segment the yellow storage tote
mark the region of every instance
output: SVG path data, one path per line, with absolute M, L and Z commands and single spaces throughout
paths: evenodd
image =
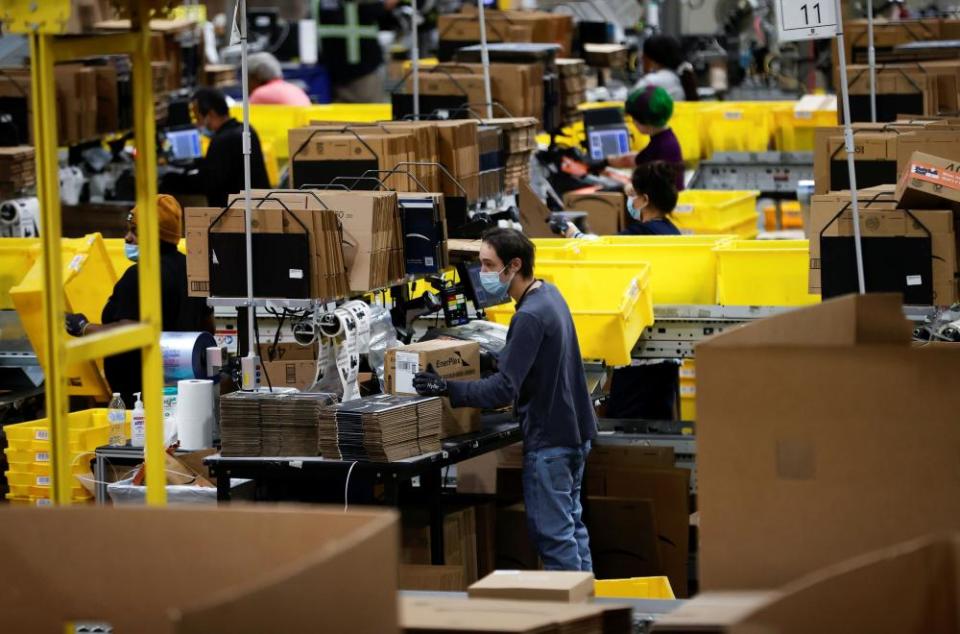
M 793 107 L 793 102 L 725 102 L 703 108 L 700 120 L 701 129 L 705 130 L 705 156 L 708 158 L 716 152 L 762 152 L 768 150 L 774 130 L 774 111 Z
M 644 262 L 628 268 L 619 263 L 570 262 L 538 262 L 535 269 L 536 276 L 556 285 L 570 307 L 577 333 L 582 357 L 586 359 L 603 359 L 611 366 L 622 366 L 630 363 L 632 350 L 644 330 L 653 323 L 653 310 L 649 288 L 650 266 Z M 508 325 L 514 313 L 513 303 L 489 308 L 486 313 L 490 321 Z
M 595 596 L 599 598 L 626 599 L 654 599 L 671 600 L 676 599 L 667 576 L 655 576 L 653 577 L 640 577 L 620 579 L 595 580 Z
M 650 287 L 654 305 L 713 305 L 716 301 L 716 256 L 713 249 L 719 243 L 733 239 L 735 236 L 719 236 L 688 235 L 684 236 L 604 236 L 595 241 L 581 241 L 568 248 L 580 255 L 579 259 L 589 262 L 649 263 L 651 268 Z
M 778 150 L 790 152 L 814 152 L 814 132 L 817 127 L 832 127 L 838 125 L 837 100 L 835 96 L 818 96 L 810 95 L 804 97 L 790 109 L 780 109 L 775 111 L 774 115 L 776 126 L 776 146 Z
M 759 191 L 687 190 L 680 192 L 677 206 L 669 218 L 683 233 L 696 234 L 730 234 L 745 238 L 751 238 L 757 236 L 759 215 L 756 209 Z
M 535 264 L 541 261 L 565 260 L 578 259 L 578 253 L 571 248 L 575 245 L 580 244 L 592 240 L 578 239 L 552 238 L 537 238 L 531 240 L 535 246 Z
M 40 254 L 40 238 L 0 238 L 0 310 L 9 310 L 14 308 L 9 292 L 11 288 L 18 285 L 33 265 Z
M 700 160 L 704 154 L 704 138 L 706 130 L 701 114 L 704 106 L 704 102 L 675 102 L 674 107 L 674 112 L 669 124 L 678 140 L 684 161 L 688 163 Z
M 62 244 L 63 280 L 67 311 L 82 313 L 94 321 L 99 321 L 103 308 L 111 294 L 117 278 L 100 234 L 96 233 L 79 239 L 63 239 Z M 38 260 L 19 285 L 11 289 L 11 296 L 24 329 L 33 348 L 42 364 L 45 358 L 46 339 L 44 330 L 42 300 L 43 290 L 42 261 Z M 68 394 L 76 396 L 89 396 L 104 400 L 109 399 L 110 391 L 102 371 L 102 361 L 77 364 L 67 368 Z
M 96 408 L 69 413 L 67 417 L 68 431 L 68 448 L 72 455 L 87 452 L 93 452 L 96 448 L 108 444 L 110 431 L 106 408 Z M 9 451 L 34 453 L 51 451 L 49 420 L 45 418 L 27 422 L 9 425 L 4 428 L 8 443 Z
M 763 241 L 739 240 L 716 246 L 718 273 L 717 292 L 719 305 L 792 306 L 818 303 L 821 296 L 808 293 L 809 242 L 805 240 Z
M 271 105 L 262 104 L 250 106 L 250 125 L 256 132 L 262 145 L 272 144 L 276 159 L 284 161 L 288 160 L 288 131 L 292 128 L 300 127 L 303 123 L 304 111 L 308 108 L 297 106 Z M 231 110 L 231 116 L 242 122 L 242 106 L 234 106 Z

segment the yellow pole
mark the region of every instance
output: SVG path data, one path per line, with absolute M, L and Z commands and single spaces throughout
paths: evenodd
M 157 206 L 155 109 L 152 81 L 150 32 L 146 8 L 140 2 L 139 12 L 131 24 L 138 42 L 133 58 L 134 126 L 136 154 L 136 191 L 138 244 L 140 251 L 138 262 L 140 321 L 150 326 L 153 331 L 152 341 L 142 351 L 142 389 L 146 420 L 146 451 L 147 503 L 151 505 L 166 505 L 166 485 L 163 437 L 162 402 L 163 376 L 160 342 L 162 323 L 159 240 Z
M 41 216 L 41 237 L 43 248 L 43 307 L 45 338 L 45 384 L 47 417 L 50 422 L 52 475 L 52 498 L 56 504 L 71 504 L 73 477 L 71 472 L 67 415 L 68 407 L 65 342 L 67 337 L 64 324 L 65 302 L 63 291 L 61 244 L 62 229 L 57 152 L 57 114 L 52 44 L 53 36 L 35 32 L 30 35 L 33 128 L 39 201 Z

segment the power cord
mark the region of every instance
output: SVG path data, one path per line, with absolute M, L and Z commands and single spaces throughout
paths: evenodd
M 347 473 L 345 482 L 344 495 L 344 512 L 348 512 L 348 498 L 349 484 L 351 475 L 354 468 L 358 463 L 358 461 L 354 461 L 350 466 Z

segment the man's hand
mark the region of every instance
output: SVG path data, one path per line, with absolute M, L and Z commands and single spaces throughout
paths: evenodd
M 588 170 L 591 174 L 597 175 L 604 171 L 609 165 L 608 159 L 604 158 L 602 159 L 589 161 L 586 163 Z
M 435 372 L 432 365 L 428 365 L 426 370 L 416 374 L 413 380 L 413 386 L 419 395 L 424 396 L 446 396 L 448 392 L 448 388 L 447 381 Z
M 67 333 L 75 337 L 80 337 L 84 335 L 84 331 L 90 323 L 86 316 L 81 313 L 65 313 L 65 324 Z

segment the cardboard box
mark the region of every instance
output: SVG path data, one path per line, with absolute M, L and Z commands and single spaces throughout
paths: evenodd
M 534 118 L 538 120 L 542 118 L 544 98 L 543 68 L 542 64 L 502 64 L 491 64 L 490 69 L 492 99 L 507 111 L 497 108 L 496 114 L 513 118 Z M 485 95 L 483 89 L 481 64 L 457 63 L 439 65 L 427 76 L 432 81 L 438 81 L 447 88 L 435 94 L 460 94 L 464 89 L 469 91 L 469 104 L 485 103 Z M 479 79 L 478 93 L 472 88 Z M 421 79 L 423 91 L 424 80 Z
M 905 254 L 901 260 L 904 264 L 902 279 L 896 278 L 896 287 L 885 288 L 892 283 L 891 274 L 885 273 L 879 278 L 869 272 L 889 269 L 889 252 L 872 250 L 875 245 L 864 243 L 867 290 L 901 292 L 912 302 L 948 305 L 958 298 L 956 273 L 958 269 L 957 248 L 954 214 L 951 210 L 898 210 L 893 186 L 886 186 L 860 192 L 861 237 L 865 240 L 903 237 L 921 239 L 930 238 L 931 247 L 930 282 L 925 281 L 927 267 L 918 261 L 907 261 Z M 823 289 L 822 279 L 821 234 L 826 238 L 853 235 L 852 212 L 849 208 L 850 200 L 849 192 L 835 192 L 827 195 L 814 196 L 811 202 L 810 229 L 810 264 L 809 287 L 811 293 L 821 293 Z
M 294 188 L 302 188 L 307 185 L 321 186 L 339 182 L 356 190 L 368 190 L 378 188 L 374 181 L 351 182 L 345 178 L 352 177 L 361 177 L 368 172 L 387 171 L 397 168 L 399 164 L 415 161 L 416 157 L 416 139 L 413 134 L 401 132 L 357 130 L 348 127 L 337 131 L 328 126 L 318 126 L 290 129 L 289 134 L 289 150 L 291 173 L 291 182 Z M 407 178 L 398 178 L 390 184 L 397 191 L 419 191 L 418 187 Z
M 184 213 L 185 237 L 187 252 L 187 278 L 188 284 L 187 293 L 189 297 L 210 297 L 209 252 L 208 233 L 211 222 L 222 212 L 222 208 L 185 208 Z
M 119 114 L 120 106 L 120 101 L 118 89 L 118 76 L 116 66 L 109 62 L 103 65 L 93 67 L 96 80 L 97 112 L 97 131 L 102 135 L 120 130 Z
M 959 162 L 920 152 L 914 152 L 901 176 L 896 189 L 895 198 L 901 208 L 913 209 L 936 208 L 934 209 L 955 208 L 960 204 L 960 174 L 958 170 Z
M 655 633 L 685 634 L 728 634 L 732 627 L 754 611 L 780 595 L 775 591 L 744 591 L 742 592 L 710 592 L 699 594 L 671 612 L 659 616 L 653 626 L 651 631 Z
M 443 565 L 438 566 L 430 565 L 400 564 L 399 585 L 400 590 L 417 591 L 450 592 L 462 592 L 465 586 L 463 566 Z
M 956 423 L 960 394 L 953 386 L 960 351 L 951 346 L 911 346 L 912 324 L 904 318 L 899 295 L 854 295 L 760 320 L 711 338 L 697 346 L 698 488 L 701 590 L 770 589 L 835 562 L 922 535 L 956 528 L 960 523 L 960 496 L 956 496 L 955 474 L 960 430 Z M 917 421 L 905 434 L 904 421 Z
M 457 590 L 465 590 L 467 585 L 476 581 L 478 574 L 476 514 L 473 507 L 466 507 L 456 510 L 450 510 L 444 514 L 442 525 L 443 535 L 443 566 L 457 566 L 461 571 L 463 583 Z M 427 565 L 432 564 L 432 544 L 429 513 L 418 509 L 408 508 L 403 512 L 401 559 L 402 564 Z
M 412 384 L 413 375 L 431 365 L 438 374 L 449 380 L 480 380 L 479 355 L 479 345 L 475 342 L 456 340 L 432 340 L 387 350 L 385 360 L 385 391 L 391 394 L 415 394 Z M 475 408 L 453 408 L 448 399 L 444 397 L 444 418 L 441 434 L 441 439 L 473 432 L 480 430 L 480 411 Z
M 498 507 L 496 519 L 496 569 L 514 569 L 535 570 L 540 567 L 537 549 L 530 540 L 524 503 L 519 503 L 508 506 Z
M 316 345 L 310 346 L 301 346 L 295 343 L 279 343 L 275 346 L 261 343 L 260 350 L 261 364 L 265 373 L 273 387 L 294 387 L 302 391 L 309 389 L 313 384 L 316 377 L 318 349 Z
M 549 224 L 551 212 L 547 206 L 531 188 L 529 182 L 521 181 L 519 185 L 518 205 L 520 214 L 520 220 L 525 234 L 532 238 L 550 238 L 557 237 L 550 228 Z
M 0 584 L 0 603 L 6 632 L 63 632 L 65 622 L 86 619 L 109 624 L 118 630 L 148 634 L 206 634 L 295 630 L 307 623 L 323 623 L 328 632 L 397 632 L 397 587 L 395 574 L 369 575 L 370 571 L 397 569 L 397 525 L 395 513 L 388 511 L 343 511 L 287 506 L 214 508 L 98 508 L 78 506 L 40 509 L 11 507 L 0 508 L 0 556 L 6 564 Z M 138 570 L 137 585 L 141 595 L 133 602 L 114 601 L 118 581 L 132 568 Z M 144 543 L 176 545 L 177 556 L 171 556 L 169 548 L 144 547 Z M 211 557 L 213 551 L 228 552 L 231 556 Z M 124 552 L 123 558 L 104 556 L 108 553 Z
M 906 125 L 900 123 L 886 124 L 854 124 L 855 163 L 858 189 L 897 183 L 913 152 L 920 151 L 947 159 L 960 159 L 960 130 L 942 122 L 929 121 Z M 815 194 L 823 194 L 833 191 L 849 189 L 849 177 L 842 128 L 816 128 L 815 135 L 814 168 Z
M 570 603 L 584 602 L 594 596 L 594 574 L 589 572 L 569 571 L 541 571 L 497 570 L 468 587 L 468 597 L 478 599 L 501 599 L 547 601 Z
M 573 211 L 584 211 L 588 213 L 587 221 L 591 232 L 600 235 L 617 235 L 624 227 L 626 208 L 626 197 L 620 192 L 598 192 L 581 194 L 574 192 L 569 192 L 563 195 L 563 203 L 567 209 Z
M 400 598 L 400 622 L 403 631 L 412 634 L 431 632 L 450 634 L 475 634 L 476 632 L 558 634 L 562 632 L 579 632 L 596 634 L 604 631 L 605 607 L 588 604 L 560 604 L 553 602 L 516 601 L 481 599 L 465 599 L 446 597 L 405 596 Z
M 954 571 L 960 563 L 960 538 L 954 533 L 899 544 L 827 567 L 789 584 L 763 601 L 735 622 L 729 631 L 734 634 L 748 634 L 752 632 L 957 632 L 957 601 L 960 591 Z
M 895 121 L 900 115 L 937 115 L 942 112 L 957 112 L 960 98 L 960 60 L 921 62 L 909 64 L 883 64 L 876 68 L 876 94 L 877 122 Z M 864 65 L 849 65 L 848 70 L 851 115 L 852 121 L 870 121 L 870 90 L 869 67 Z

